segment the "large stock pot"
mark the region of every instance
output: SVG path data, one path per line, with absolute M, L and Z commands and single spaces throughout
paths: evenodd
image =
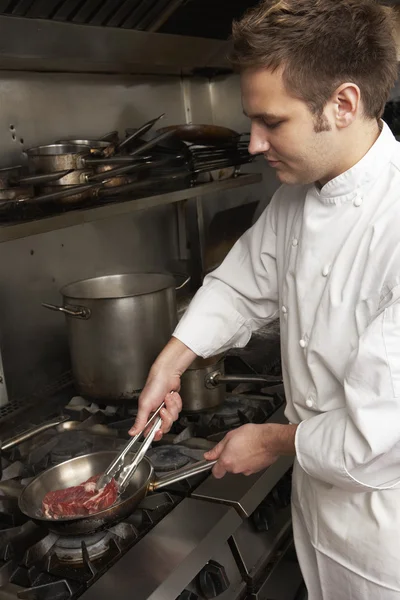
M 78 391 L 84 397 L 102 402 L 116 402 L 135 398 L 138 392 L 144 385 L 151 365 L 170 337 L 177 322 L 176 289 L 175 279 L 171 274 L 155 273 L 132 273 L 99 277 L 71 283 L 60 290 L 64 301 L 62 306 L 42 304 L 47 308 L 64 313 L 66 317 L 72 369 Z

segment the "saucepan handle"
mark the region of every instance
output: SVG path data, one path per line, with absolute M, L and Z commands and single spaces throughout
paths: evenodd
M 210 471 L 217 461 L 209 461 L 205 460 L 193 464 L 188 467 L 184 467 L 173 472 L 160 477 L 151 482 L 149 486 L 149 490 L 152 491 L 158 490 L 185 479 L 190 478 L 205 472 Z
M 188 276 L 180 285 L 175 287 L 175 290 L 178 291 L 185 287 L 190 281 L 191 280 L 191 276 Z
M 57 426 L 64 422 L 68 421 L 71 418 L 68 416 L 63 416 L 56 419 L 48 422 L 35 427 L 31 429 L 25 431 L 16 436 L 5 441 L 2 445 L 2 450 L 9 450 L 39 434 Z
M 46 303 L 42 303 L 42 306 L 48 309 L 55 311 L 61 312 L 69 316 L 82 319 L 89 319 L 91 315 L 90 309 L 80 306 L 66 306 L 64 307 L 56 305 Z

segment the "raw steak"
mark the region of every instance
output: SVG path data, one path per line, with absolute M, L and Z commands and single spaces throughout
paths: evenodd
M 116 481 L 114 479 L 98 492 L 95 487 L 96 482 L 100 475 L 96 475 L 79 485 L 59 490 L 48 492 L 44 497 L 42 503 L 43 512 L 46 517 L 55 519 L 65 517 L 84 516 L 96 513 L 111 506 L 116 500 L 118 496 L 118 489 Z

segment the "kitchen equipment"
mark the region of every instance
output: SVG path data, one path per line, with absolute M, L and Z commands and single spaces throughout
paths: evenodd
M 205 386 L 205 378 L 217 370 L 223 372 L 224 366 L 224 355 L 219 355 L 210 358 L 204 359 L 200 357 L 196 358 L 181 377 L 181 384 L 180 395 L 182 399 L 183 411 L 188 412 L 194 412 L 206 410 L 217 407 L 223 403 L 226 391 L 224 386 L 216 386 L 210 389 Z
M 4 168 L 0 168 L 0 189 L 4 189 L 8 188 L 13 185 L 19 185 L 18 182 L 25 168 L 20 165 Z
M 133 141 L 137 139 L 142 135 L 148 132 L 154 125 L 156 123 L 164 117 L 166 113 L 162 113 L 162 114 L 155 118 L 147 122 L 143 125 L 137 129 L 131 132 L 119 145 L 119 150 L 129 145 Z
M 99 490 L 112 481 L 112 478 L 115 478 L 119 471 L 124 468 L 125 458 L 131 449 L 141 436 L 143 432 L 141 432 L 135 436 L 133 436 L 120 453 L 107 468 L 103 474 L 98 480 L 95 487 Z M 149 434 L 144 441 L 136 453 L 135 457 L 131 464 L 129 465 L 130 473 L 133 474 L 133 469 L 138 463 L 141 452 L 150 434 Z M 152 424 L 165 404 L 163 402 L 148 421 L 143 431 L 144 431 Z M 156 431 L 159 426 L 158 419 Z M 120 484 L 120 491 L 122 494 L 121 486 Z M 126 481 L 122 482 L 125 486 Z
M 157 122 L 165 116 L 163 112 L 161 115 L 147 122 L 137 129 L 132 131 L 125 139 L 120 142 L 118 138 L 118 132 L 115 131 L 105 135 L 98 139 L 66 139 L 58 140 L 54 143 L 61 144 L 85 145 L 90 147 L 92 153 L 96 153 L 100 152 L 105 156 L 110 156 L 119 152 L 135 140 L 150 130 L 154 125 Z
M 108 140 L 77 139 L 64 139 L 62 140 L 56 140 L 55 144 L 60 144 L 80 146 L 88 146 L 87 151 L 91 154 L 95 156 L 102 156 L 107 157 L 113 155 L 118 145 Z
M 162 418 L 157 418 L 150 430 L 139 447 L 132 461 L 123 468 L 118 477 L 117 481 L 119 492 L 122 496 L 128 485 L 139 465 L 145 456 L 150 447 L 155 435 L 160 428 L 162 423 Z
M 235 131 L 225 127 L 213 125 L 195 124 L 182 124 L 180 125 L 173 125 L 157 130 L 158 133 L 172 131 L 176 137 L 183 141 L 201 145 L 208 145 L 231 144 L 236 143 L 239 139 L 241 134 Z
M 59 171 L 82 169 L 95 165 L 108 164 L 122 165 L 130 161 L 135 157 L 146 152 L 174 133 L 170 131 L 159 135 L 135 149 L 130 155 L 122 156 L 91 157 L 91 150 L 90 146 L 84 144 L 80 145 L 71 143 L 62 144 L 62 143 L 39 146 L 27 150 L 28 164 L 30 171 L 36 174 L 46 174 Z M 128 137 L 130 141 L 135 134 Z M 107 144 L 110 142 L 103 142 L 102 143 Z
M 0 586 L 0 595 L 12 600 L 21 598 L 77 600 L 96 600 L 108 598 L 111 589 L 115 595 L 129 599 L 134 585 L 135 596 L 143 600 L 151 596 L 183 600 L 193 596 L 203 600 L 214 590 L 229 588 L 218 596 L 218 600 L 241 600 L 254 597 L 294 600 L 296 593 L 290 594 L 282 582 L 294 584 L 294 566 L 283 572 L 277 570 L 286 532 L 290 535 L 290 489 L 282 478 L 292 462 L 292 457 L 282 457 L 268 469 L 252 476 L 228 475 L 219 480 L 205 474 L 172 484 L 148 494 L 131 514 L 116 525 L 112 522 L 100 532 L 75 536 L 50 532 L 46 526 L 39 527 L 18 510 L 18 498 L 26 484 L 39 473 L 69 459 L 102 451 L 111 452 L 115 458 L 128 441 L 127 432 L 133 420 L 122 403 L 106 409 L 76 396 L 74 389 L 68 398 L 56 393 L 52 400 L 43 391 L 33 413 L 22 413 L 28 420 L 24 425 L 42 423 L 52 417 L 55 406 L 63 406 L 63 412 L 82 422 L 80 431 L 58 433 L 58 426 L 18 447 L 18 452 L 4 452 L 6 471 L 0 486 L 1 523 L 0 543 L 5 555 Z M 279 393 L 265 403 L 259 390 L 242 387 L 227 397 L 222 406 L 204 413 L 182 414 L 162 442 L 153 445 L 147 455 L 157 475 L 162 475 L 201 459 L 203 451 L 211 448 L 224 434 L 244 423 L 284 423 L 284 395 Z M 266 351 L 264 336 L 258 346 L 240 350 L 226 357 L 225 368 L 228 373 L 245 373 L 253 369 L 271 371 L 273 362 L 270 355 L 259 365 L 259 355 Z M 279 575 L 279 593 L 270 583 L 270 573 Z M 165 569 L 153 571 L 161 555 Z M 2 426 L 10 437 L 18 432 L 11 427 Z M 92 425 L 98 422 L 104 423 L 94 433 Z M 257 355 L 257 367 L 252 366 L 253 353 Z M 172 578 L 176 584 L 171 591 Z
M 37 426 L 26 430 L 15 436 L 6 440 L 6 441 L 1 443 L 1 450 L 6 451 L 10 450 L 16 446 L 30 439 L 35 436 L 48 430 L 62 425 L 62 430 L 66 429 L 70 429 L 69 424 L 72 421 L 69 421 L 69 417 L 65 415 Z M 67 427 L 64 426 L 67 424 Z
M 71 201 L 74 201 L 74 195 L 78 195 L 79 200 L 84 195 L 89 198 L 92 193 L 92 189 L 99 186 L 99 184 L 87 184 L 82 186 L 66 186 L 56 189 L 52 188 L 45 191 L 46 193 L 35 196 L 32 188 L 28 186 L 15 187 L 11 187 L 0 191 L 0 214 L 12 214 L 21 207 L 28 206 L 33 206 L 41 204 L 45 204 L 52 201 L 67 201 L 66 199 L 71 198 Z
M 55 144 L 70 144 L 78 146 L 87 146 L 90 154 L 97 156 L 110 157 L 118 153 L 133 140 L 137 138 L 139 134 L 136 131 L 121 142 L 113 143 L 112 141 L 83 139 L 57 140 Z
M 103 451 L 68 460 L 41 473 L 26 486 L 19 497 L 18 505 L 21 512 L 38 525 L 45 528 L 54 533 L 69 536 L 87 535 L 101 530 L 112 524 L 116 524 L 131 514 L 136 507 L 148 493 L 161 489 L 171 484 L 200 474 L 209 471 L 216 461 L 201 461 L 160 477 L 156 479 L 152 463 L 145 457 L 139 464 L 125 492 L 113 506 L 94 514 L 80 517 L 53 519 L 42 516 L 42 500 L 47 492 L 77 485 L 104 471 L 117 454 L 111 451 Z
M 187 413 L 203 411 L 215 408 L 223 403 L 226 397 L 226 384 L 239 384 L 246 383 L 261 384 L 268 389 L 266 386 L 277 386 L 283 384 L 282 378 L 265 375 L 253 374 L 245 374 L 225 375 L 224 356 L 222 354 L 204 359 L 198 356 L 181 377 L 181 385 L 180 394 L 182 399 L 183 411 Z
M 28 429 L 13 437 L 8 439 L 4 442 L 0 441 L 0 478 L 1 480 L 3 470 L 2 466 L 1 455 L 3 451 L 9 451 L 39 434 L 53 428 L 68 426 L 70 422 L 68 416 L 60 416 L 59 418 L 46 422 L 40 425 Z
M 45 307 L 66 314 L 70 350 L 73 374 L 80 394 L 100 402 L 111 401 L 116 403 L 137 398 L 137 391 L 144 386 L 151 365 L 170 337 L 177 321 L 176 299 L 175 294 L 176 284 L 172 275 L 157 273 L 130 273 L 105 276 L 86 280 L 70 284 L 61 289 L 64 300 L 63 307 L 44 303 Z

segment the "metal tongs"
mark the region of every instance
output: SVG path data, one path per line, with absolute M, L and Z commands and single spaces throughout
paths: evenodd
M 100 490 L 114 478 L 118 484 L 118 488 L 120 495 L 124 492 L 129 482 L 152 442 L 156 433 L 159 429 L 162 423 L 162 419 L 158 416 L 161 410 L 164 406 L 164 401 L 153 414 L 142 431 L 131 439 L 117 456 L 98 480 L 96 484 L 96 489 Z M 153 426 L 141 444 L 132 461 L 127 465 L 125 465 L 126 456 L 142 434 L 151 424 Z

